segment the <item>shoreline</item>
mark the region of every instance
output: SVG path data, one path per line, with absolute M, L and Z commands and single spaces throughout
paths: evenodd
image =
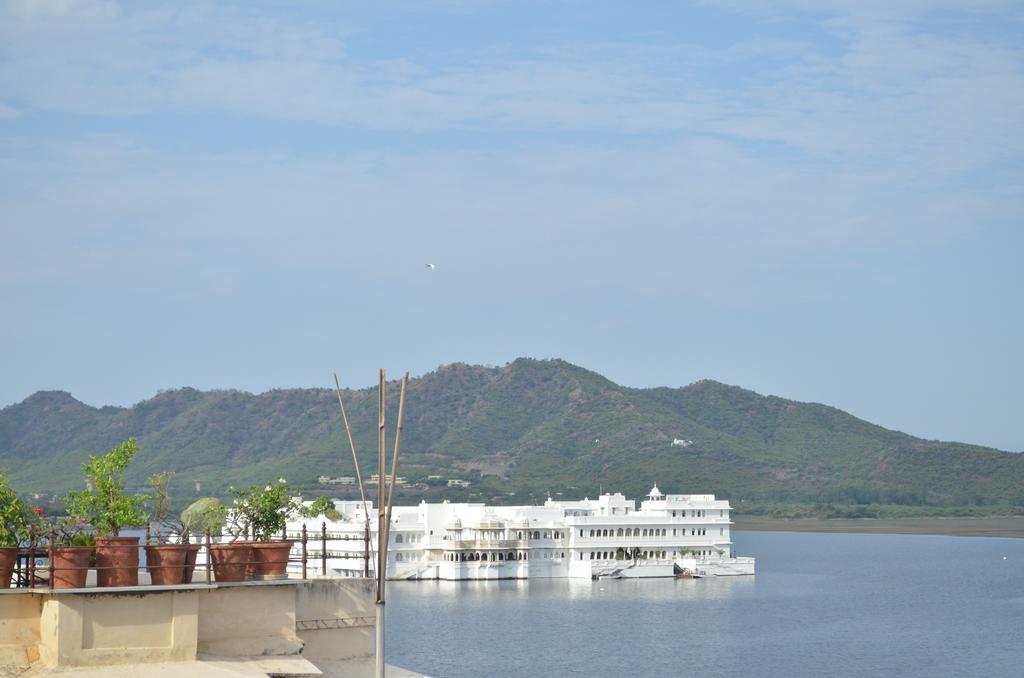
M 863 518 L 856 519 L 781 518 L 735 515 L 732 529 L 738 531 L 779 531 L 847 533 L 902 534 L 1017 538 L 1024 538 L 1024 516 L 960 517 Z

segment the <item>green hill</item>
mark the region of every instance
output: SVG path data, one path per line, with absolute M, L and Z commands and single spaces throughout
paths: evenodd
M 431 475 L 472 480 L 469 491 L 435 487 L 402 489 L 406 501 L 438 497 L 523 501 L 561 491 L 566 496 L 595 495 L 601 487 L 639 496 L 656 481 L 663 489 L 681 492 L 713 492 L 731 499 L 741 511 L 854 515 L 933 512 L 1010 511 L 1024 505 L 1024 455 L 964 444 L 928 441 L 870 424 L 832 407 L 765 396 L 708 380 L 680 388 L 631 389 L 564 361 L 520 359 L 500 369 L 453 363 L 409 382 L 400 474 L 416 484 Z M 188 388 L 164 392 L 131 408 L 89 407 L 63 391 L 40 392 L 0 411 L 0 461 L 23 492 L 60 493 L 81 485 L 81 462 L 88 456 L 134 434 L 141 446 L 130 481 L 140 485 L 147 474 L 166 469 L 178 471 L 179 493 L 191 492 L 191 480 L 202 479 L 204 493 L 220 493 L 227 487 L 283 476 L 309 489 L 328 490 L 315 482 L 319 475 L 352 475 L 353 470 L 333 391 L 322 389 L 275 390 L 257 395 L 236 391 L 201 392 Z M 365 475 L 369 475 L 376 451 L 376 389 L 344 392 Z M 391 383 L 388 395 L 392 418 L 397 410 L 398 384 Z M 670 444 L 675 438 L 692 442 L 686 446 Z

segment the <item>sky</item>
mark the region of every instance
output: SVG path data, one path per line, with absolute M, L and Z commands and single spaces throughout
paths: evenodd
M 997 0 L 610 2 L 494 2 L 462 0 L 371 3 L 253 1 L 156 3 L 94 0 L 0 0 L 0 407 L 43 389 L 65 389 L 86 403 L 127 405 L 181 386 L 248 390 L 331 385 L 332 370 L 350 387 L 369 386 L 380 367 L 419 375 L 451 362 L 501 365 L 518 357 L 563 358 L 630 386 L 681 386 L 707 377 L 790 399 L 827 403 L 881 425 L 924 437 L 1024 450 L 1024 14 L 1019 3 Z

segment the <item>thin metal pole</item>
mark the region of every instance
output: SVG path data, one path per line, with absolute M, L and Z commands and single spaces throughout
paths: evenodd
M 307 577 L 307 528 L 305 523 L 303 523 L 301 533 L 301 542 L 302 564 L 302 578 L 304 581 Z
M 369 523 L 367 522 L 365 526 L 364 541 L 364 577 L 369 579 L 370 546 L 370 534 Z
M 384 649 L 384 606 L 383 602 L 378 602 L 375 607 L 375 625 L 376 645 L 375 668 L 375 674 L 376 678 L 385 678 Z
M 206 582 L 209 586 L 211 582 L 211 574 L 212 558 L 211 539 L 210 530 L 208 527 L 205 531 L 205 543 L 206 549 L 205 568 Z
M 33 525 L 30 532 L 29 559 L 28 566 L 29 588 L 35 588 L 35 556 L 37 541 L 36 525 Z
M 326 522 L 324 521 L 321 526 L 321 574 L 326 576 L 327 546 L 327 541 Z
M 52 527 L 49 534 L 48 555 L 48 586 L 50 589 L 54 588 L 54 553 L 55 531 Z

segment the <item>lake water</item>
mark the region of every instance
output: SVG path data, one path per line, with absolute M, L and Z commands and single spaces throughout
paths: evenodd
M 764 532 L 734 532 L 736 553 L 758 557 L 757 576 L 692 580 L 550 580 L 483 582 L 391 582 L 388 586 L 388 662 L 438 677 L 545 676 L 690 676 L 713 677 L 780 676 L 1024 676 L 1024 540 L 962 537 Z

